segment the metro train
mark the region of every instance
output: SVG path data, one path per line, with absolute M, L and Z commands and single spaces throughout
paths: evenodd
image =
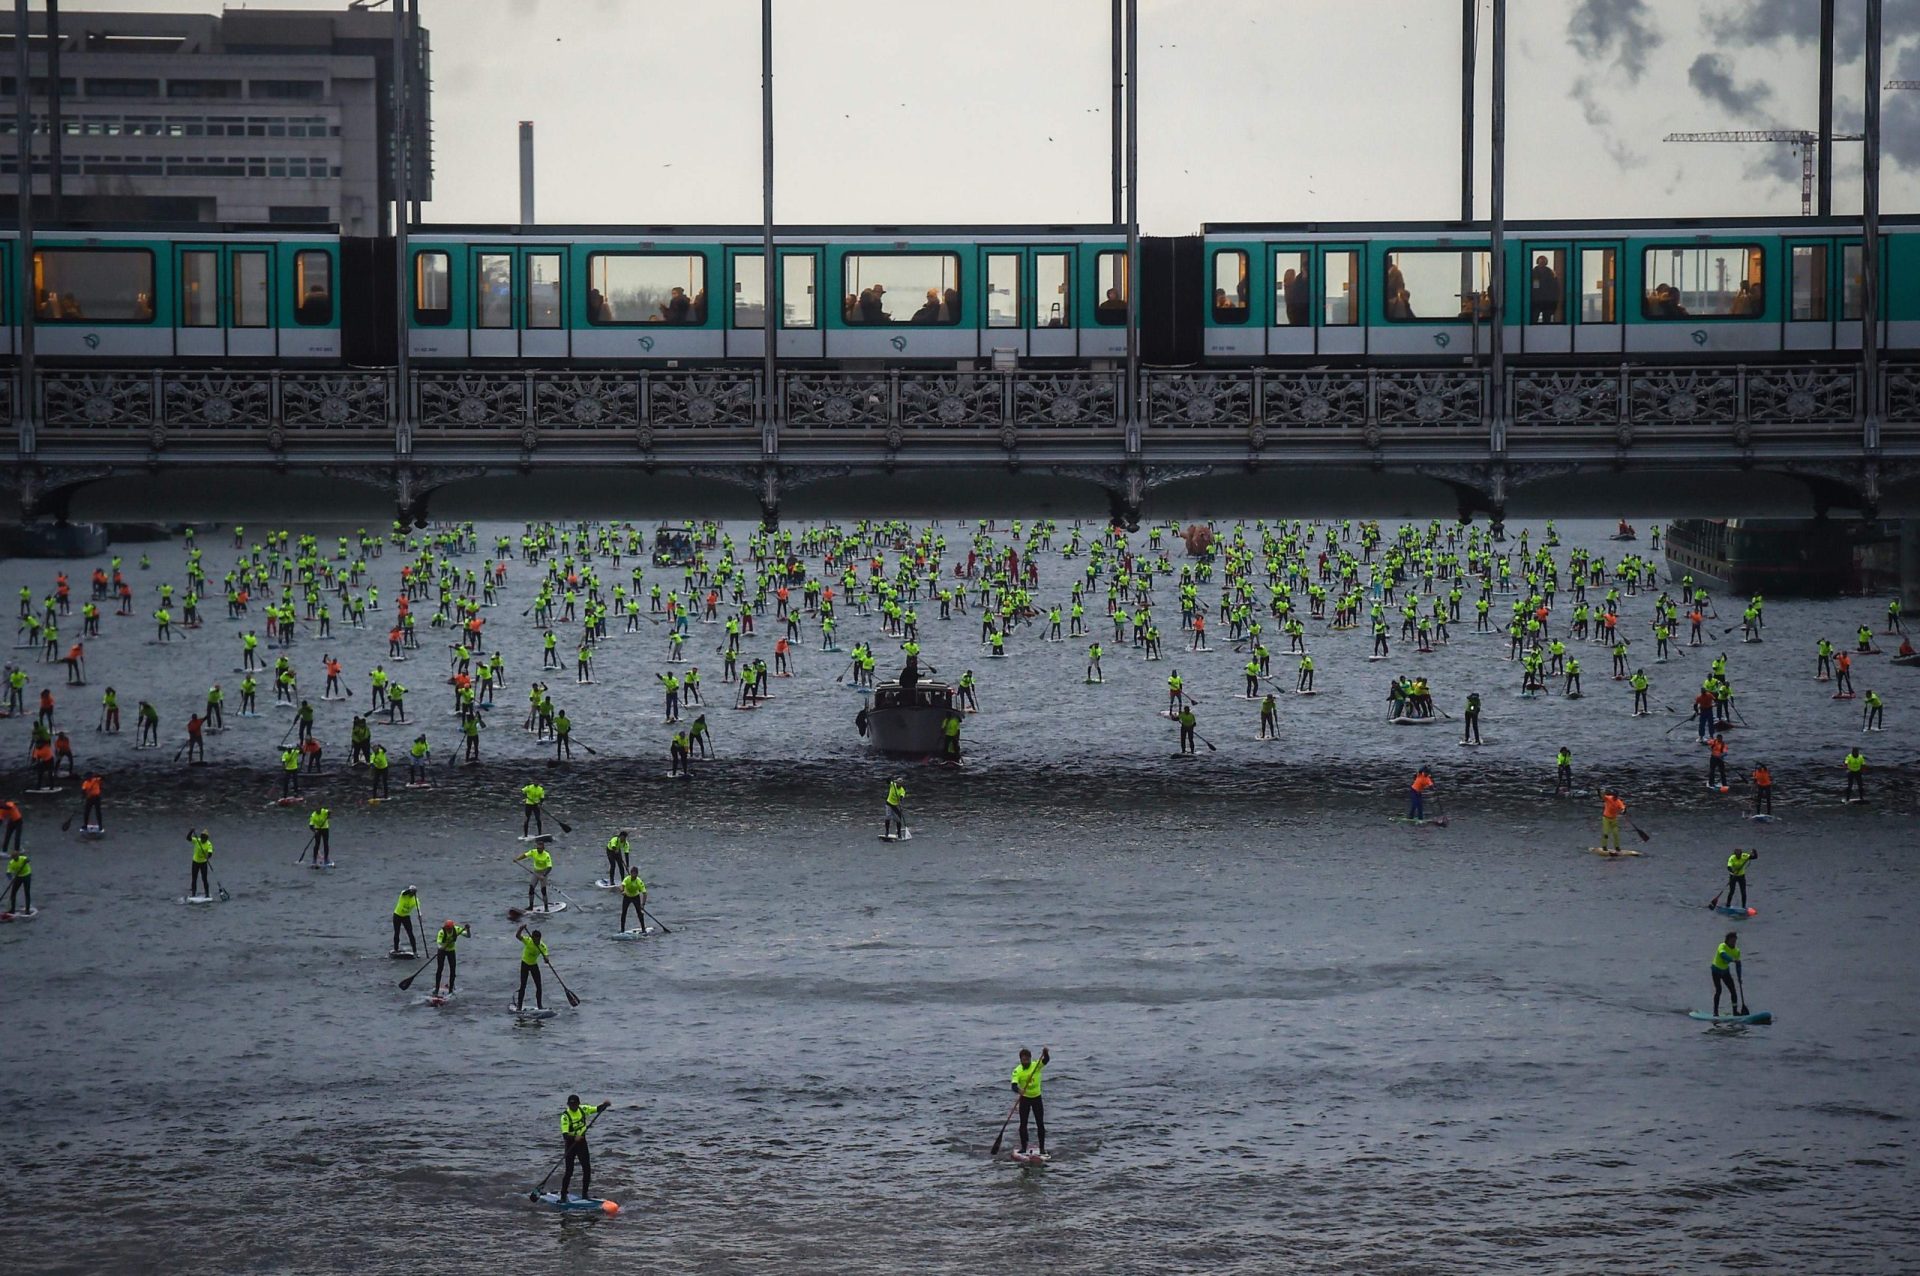
M 1127 306 L 1138 301 L 1142 360 L 1150 366 L 1349 365 L 1457 362 L 1489 352 L 1491 251 L 1485 224 L 1381 222 L 1342 224 L 1206 224 L 1198 235 L 1141 238 L 1138 290 L 1129 274 L 1124 235 L 1111 226 L 782 227 L 776 237 L 777 354 L 785 366 L 915 367 L 1104 366 L 1125 359 Z M 1858 357 L 1863 253 L 1857 218 L 1513 222 L 1506 228 L 1505 347 L 1515 361 L 1810 360 Z M 666 367 L 756 362 L 762 357 L 766 300 L 759 227 L 421 226 L 408 241 L 406 342 L 416 366 Z M 238 363 L 392 366 L 397 354 L 394 241 L 348 238 L 327 227 L 52 228 L 35 234 L 36 353 L 50 364 L 130 367 Z M 1881 348 L 1898 356 L 1920 351 L 1920 216 L 1899 215 L 1882 222 Z M 0 358 L 19 351 L 19 235 L 0 230 Z

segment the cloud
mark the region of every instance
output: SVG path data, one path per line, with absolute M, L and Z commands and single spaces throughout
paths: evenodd
M 1920 90 L 1897 90 L 1882 93 L 1882 143 L 1884 160 L 1910 170 L 1920 170 Z M 1889 61 L 1894 68 L 1888 79 L 1920 80 L 1920 41 L 1899 50 Z
M 1772 97 L 1772 89 L 1763 82 L 1755 81 L 1743 87 L 1736 84 L 1729 61 L 1718 53 L 1701 53 L 1688 70 L 1688 81 L 1700 95 L 1737 116 L 1750 116 Z
M 1580 107 L 1585 121 L 1608 154 L 1622 170 L 1642 167 L 1647 163 L 1648 157 L 1630 146 L 1612 127 L 1613 117 L 1611 111 L 1599 100 L 1595 84 L 1591 76 L 1576 77 L 1570 90 L 1570 96 Z
M 1752 44 L 1770 44 L 1788 41 L 1808 46 L 1818 42 L 1820 5 L 1814 0 L 1738 0 L 1728 7 L 1703 19 L 1703 27 L 1719 41 Z M 1864 4 L 1854 2 L 1837 4 L 1835 14 L 1835 39 L 1837 60 L 1849 64 L 1859 61 L 1865 38 Z M 1883 9 L 1883 41 L 1889 46 L 1920 32 L 1920 0 L 1887 0 Z
M 1661 44 L 1664 38 L 1655 27 L 1645 0 L 1579 0 L 1569 21 L 1569 37 L 1575 48 L 1586 60 L 1595 61 L 1611 58 L 1635 83 L 1644 75 L 1650 53 Z

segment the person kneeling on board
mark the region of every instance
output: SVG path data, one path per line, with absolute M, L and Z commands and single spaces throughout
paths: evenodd
M 1027 1048 L 1019 1050 L 1019 1061 L 1011 1074 L 1011 1085 L 1017 1096 L 1019 1122 L 1020 1150 L 1024 1155 L 1033 1145 L 1029 1139 L 1029 1119 L 1031 1115 L 1037 1137 L 1037 1150 L 1044 1157 L 1046 1135 L 1042 1094 L 1043 1071 L 1050 1059 L 1050 1048 L 1044 1046 L 1040 1056 L 1036 1061 Z

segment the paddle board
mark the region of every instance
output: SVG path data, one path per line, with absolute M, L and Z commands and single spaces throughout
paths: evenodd
M 622 930 L 607 936 L 610 940 L 619 941 L 634 941 L 658 933 L 658 927 L 644 927 Z
M 39 787 L 27 789 L 27 793 L 31 795 L 48 795 L 61 793 L 62 789 L 59 785 L 48 787 Z
M 1714 911 L 1722 915 L 1740 918 L 1751 918 L 1757 916 L 1757 909 L 1749 907 L 1745 908 L 1723 905 L 1717 905 Z
M 451 992 L 441 993 L 436 992 L 426 996 L 423 1000 L 426 1005 L 440 1007 L 447 1005 L 454 999 L 455 994 Z
M 540 1204 L 552 1209 L 570 1212 L 598 1211 L 610 1215 L 618 1214 L 621 1207 L 614 1201 L 598 1198 L 581 1197 L 570 1195 L 563 1201 L 556 1192 L 541 1193 L 537 1199 Z
M 516 840 L 523 842 L 542 842 L 552 840 L 556 835 L 542 834 L 521 835 Z
M 1698 1010 L 1689 1012 L 1689 1018 L 1700 1021 L 1716 1024 L 1753 1024 L 1757 1025 L 1772 1024 L 1773 1017 L 1770 1011 L 1753 1012 L 1746 1014 L 1718 1015 Z
M 1755 822 L 1774 822 L 1779 818 L 1770 814 L 1748 814 L 1745 818 Z
M 217 902 L 215 896 L 190 896 L 179 898 L 178 903 L 192 905 L 208 905 Z
M 510 1005 L 507 1011 L 518 1018 L 527 1019 L 543 1019 L 552 1017 L 558 1012 L 550 1008 L 517 1008 Z
M 615 881 L 611 881 L 601 877 L 593 882 L 594 887 L 603 890 L 621 890 L 621 882 Z
M 911 840 L 912 834 L 909 828 L 901 834 L 884 833 L 878 836 L 878 840 L 886 842 L 891 842 L 905 840 Z
M 556 914 L 565 910 L 568 906 L 566 900 L 524 909 L 524 912 L 533 915 L 547 915 Z
M 1044 1154 L 1036 1151 L 1023 1151 L 1015 1150 L 1009 1154 L 1011 1160 L 1016 1163 L 1026 1165 L 1044 1165 L 1048 1163 L 1050 1158 Z
M 416 958 L 418 954 L 412 950 L 396 950 L 389 951 L 388 957 L 392 960 L 412 960 Z
M 1402 717 L 1390 718 L 1390 722 L 1395 725 L 1430 725 L 1438 721 L 1437 717 Z
M 1600 847 L 1590 847 L 1590 852 L 1604 857 L 1613 858 L 1636 857 L 1642 856 L 1643 852 L 1635 849 L 1628 849 L 1612 850 Z
M 82 836 L 91 840 L 96 840 L 104 836 L 105 831 L 103 827 L 95 825 L 88 825 L 82 827 L 79 831 Z
M 268 807 L 285 807 L 305 804 L 306 798 L 299 796 L 290 796 L 276 799 L 268 803 Z
M 310 869 L 323 871 L 333 869 L 337 866 L 331 859 L 323 861 L 311 861 L 307 864 Z
M 40 909 L 27 909 L 22 911 L 12 912 L 0 912 L 0 922 L 30 921 L 39 915 Z

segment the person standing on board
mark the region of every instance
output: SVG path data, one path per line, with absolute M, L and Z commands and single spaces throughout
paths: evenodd
M 1734 907 L 1734 894 L 1737 887 L 1740 898 L 1739 908 L 1748 908 L 1746 871 L 1748 864 L 1759 855 L 1757 849 L 1745 851 L 1735 848 L 1728 858 L 1726 864 L 1728 876 L 1725 897 L 1727 907 Z
M 531 930 L 523 924 L 517 928 L 514 938 L 522 942 L 522 949 L 518 987 L 513 1005 L 514 1011 L 520 1011 L 523 1007 L 526 985 L 529 978 L 533 981 L 537 1009 L 543 1009 L 543 990 L 539 962 L 549 954 L 548 946 L 543 943 L 540 930 Z
M 1621 819 L 1627 808 L 1625 802 L 1611 788 L 1603 790 L 1602 827 L 1602 840 L 1600 849 L 1617 854 L 1622 850 L 1619 828 Z
M 392 952 L 396 954 L 404 953 L 410 955 L 417 951 L 418 945 L 414 925 L 414 915 L 420 909 L 417 888 L 410 885 L 399 895 L 394 906 L 392 918 Z M 400 942 L 404 930 L 408 946 L 402 950 Z
M 459 937 L 471 934 L 470 928 L 448 919 L 435 935 L 435 995 L 453 996 L 457 967 L 456 947 Z
M 189 839 L 192 849 L 192 863 L 190 879 L 189 897 L 209 898 L 213 894 L 210 879 L 210 861 L 213 850 L 213 841 L 205 830 L 197 832 L 189 830 Z
M 587 1128 L 595 1114 L 613 1107 L 610 1100 L 598 1105 L 582 1105 L 577 1093 L 569 1096 L 561 1117 L 561 1129 L 564 1145 L 564 1158 L 560 1196 L 562 1202 L 570 1199 L 569 1188 L 576 1160 L 581 1168 L 581 1198 L 590 1196 L 591 1164 L 587 1138 Z
M 1050 1059 L 1050 1048 L 1044 1046 L 1040 1056 L 1036 1061 L 1027 1048 L 1021 1048 L 1018 1057 L 1019 1061 L 1011 1074 L 1011 1085 L 1017 1096 L 1019 1123 L 1020 1150 L 1024 1155 L 1032 1145 L 1029 1138 L 1029 1118 L 1031 1117 L 1037 1136 L 1037 1151 L 1044 1157 L 1046 1135 L 1042 1094 L 1043 1071 Z
M 894 777 L 888 784 L 883 822 L 883 837 L 891 835 L 904 839 L 907 831 L 904 822 L 903 804 L 908 792 L 901 777 Z
M 1737 931 L 1727 931 L 1715 954 L 1710 969 L 1713 986 L 1713 1014 L 1718 1017 L 1723 986 L 1736 1013 L 1746 1014 L 1735 977 L 1742 974 L 1741 954 L 1738 946 Z
M 29 857 L 23 850 L 16 848 L 15 853 L 7 860 L 5 869 L 8 879 L 6 912 L 12 913 L 17 911 L 30 914 L 34 911 L 31 902 L 31 882 L 32 868 Z

